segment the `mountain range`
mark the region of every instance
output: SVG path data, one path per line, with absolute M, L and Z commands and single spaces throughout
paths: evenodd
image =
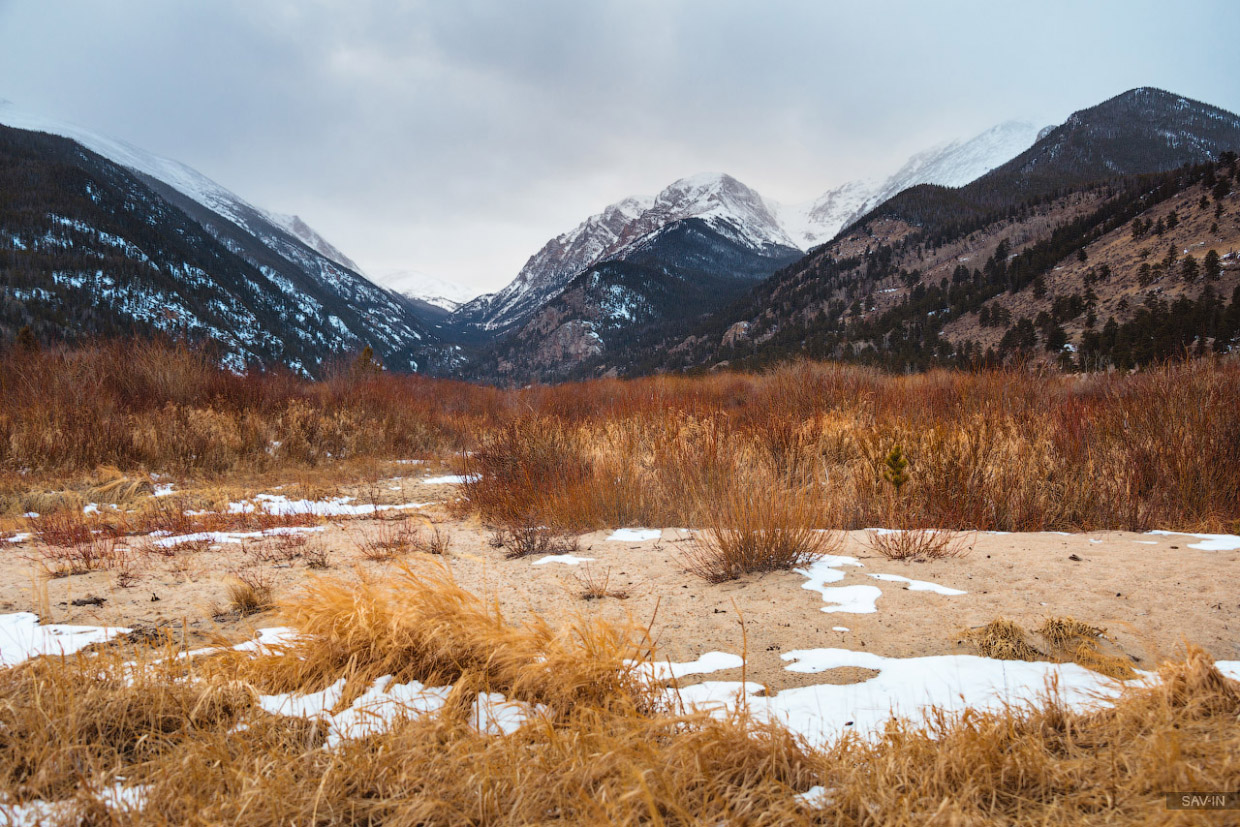
M 1075 113 L 1057 127 L 1013 122 L 919 153 L 887 178 L 851 180 L 802 205 L 778 204 L 724 172 L 677 179 L 654 196 L 624 198 L 545 243 L 502 291 L 473 298 L 421 273 L 390 274 L 382 288 L 301 219 L 260 209 L 188 167 L 97 134 L 0 105 L 0 170 L 22 197 L 0 204 L 0 333 L 26 326 L 45 340 L 154 331 L 210 340 L 232 367 L 279 362 L 311 376 L 369 344 L 390 368 L 508 383 L 764 363 L 800 354 L 865 361 L 901 369 L 1013 357 L 1013 342 L 1045 341 L 1052 362 L 1093 346 L 1094 318 L 1104 312 L 1117 329 L 1134 322 L 1140 305 L 1156 318 L 1159 300 L 1208 304 L 1232 286 L 1231 151 L 1240 145 L 1240 120 L 1232 113 L 1155 89 L 1141 88 Z M 1179 258 L 1216 250 L 1206 290 L 1187 277 L 1171 283 L 1177 261 L 1153 259 L 1152 236 L 1180 248 Z M 1203 341 L 1226 350 L 1228 327 L 1216 318 Z M 1146 215 L 1162 217 L 1158 232 L 1140 233 Z M 1120 219 L 1137 221 L 1128 238 L 1120 238 Z
M 279 361 L 299 372 L 318 376 L 326 363 L 369 345 L 392 369 L 451 368 L 454 350 L 440 344 L 409 298 L 377 285 L 358 272 L 355 264 L 298 217 L 275 214 L 256 207 L 188 166 L 70 124 L 45 118 L 0 102 L 0 122 L 8 172 L 20 175 L 31 200 L 20 213 L 12 205 L 0 215 L 0 249 L 7 257 L 8 298 L 21 297 L 0 319 L 5 326 L 28 326 L 53 338 L 72 337 L 81 326 L 57 321 L 66 306 L 93 320 L 90 330 L 152 330 L 210 338 L 232 365 Z M 199 239 L 186 249 L 179 243 L 190 236 Z M 97 265 L 110 260 L 119 272 Z

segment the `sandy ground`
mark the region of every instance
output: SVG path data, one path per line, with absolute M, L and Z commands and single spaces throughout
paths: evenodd
M 1220 659 L 1240 659 L 1240 551 L 1209 551 L 1190 548 L 1197 538 L 1111 532 L 1068 536 L 1048 533 L 970 535 L 972 550 L 964 557 L 924 563 L 889 562 L 870 551 L 865 530 L 849 533 L 838 553 L 857 557 L 862 567 L 843 566 L 844 578 L 830 586 L 871 585 L 882 589 L 875 614 L 823 613 L 823 596 L 802 587 L 807 578 L 795 572 L 777 572 L 713 586 L 686 572 L 683 553 L 694 542 L 689 532 L 665 528 L 660 539 L 641 542 L 608 541 L 609 531 L 581 535 L 576 556 L 593 559 L 580 565 L 534 564 L 540 557 L 510 560 L 488 543 L 489 532 L 478 524 L 452 519 L 440 505 L 421 510 L 451 536 L 451 549 L 441 558 L 464 587 L 497 600 L 508 618 L 518 622 L 534 613 L 555 621 L 581 615 L 634 620 L 651 628 L 662 660 L 691 661 L 712 650 L 747 655 L 746 677 L 778 690 L 804 684 L 862 680 L 872 673 L 854 669 L 809 675 L 786 672 L 780 654 L 799 649 L 838 647 L 900 657 L 975 652 L 960 632 L 1005 616 L 1032 630 L 1048 616 L 1070 616 L 1108 629 L 1119 647 L 1147 669 L 1191 641 Z M 143 556 L 134 568 L 136 579 L 122 587 L 114 570 L 48 579 L 36 542 L 0 543 L 0 612 L 37 611 L 45 622 L 168 628 L 194 645 L 221 634 L 239 640 L 256 628 L 281 624 L 275 612 L 240 618 L 228 608 L 228 573 L 247 568 L 269 578 L 278 596 L 294 593 L 310 576 L 352 577 L 359 569 L 377 575 L 397 564 L 364 561 L 357 544 L 380 529 L 381 520 L 337 518 L 313 536 L 330 550 L 330 570 L 314 572 L 303 563 L 256 562 L 256 551 L 277 546 L 278 540 L 223 545 L 170 558 Z M 966 595 L 944 596 L 870 578 L 875 573 L 894 574 L 967 591 Z M 418 502 L 449 499 L 453 487 L 402 484 L 394 496 Z M 585 579 L 607 580 L 609 590 L 626 592 L 627 598 L 581 599 Z M 740 668 L 711 674 L 710 679 L 739 680 Z M 72 600 L 103 598 L 103 605 L 74 606 Z

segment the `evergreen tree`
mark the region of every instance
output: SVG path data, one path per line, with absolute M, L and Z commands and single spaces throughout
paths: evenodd
M 1221 275 L 1221 264 L 1220 257 L 1216 250 L 1212 249 L 1206 253 L 1203 263 L 1203 272 L 1207 281 L 1217 281 Z
M 1185 257 L 1181 265 L 1181 275 L 1184 281 L 1188 282 L 1192 282 L 1196 280 L 1199 274 L 1199 266 L 1195 257 L 1190 254 Z

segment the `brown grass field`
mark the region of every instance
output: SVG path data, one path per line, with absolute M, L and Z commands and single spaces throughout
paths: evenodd
M 1205 359 L 1129 375 L 1070 376 L 1014 371 L 893 376 L 839 365 L 799 363 L 761 374 L 613 380 L 508 391 L 417 377 L 340 374 L 317 384 L 281 373 L 234 376 L 187 347 L 139 342 L 0 354 L 0 536 L 28 531 L 29 540 L 0 544 L 0 612 L 35 610 L 45 622 L 125 623 L 143 632 L 69 656 L 37 658 L 0 671 L 0 824 L 658 824 L 1021 825 L 1237 823 L 1240 814 L 1167 809 L 1166 792 L 1240 790 L 1240 687 L 1212 665 L 1234 656 L 1236 554 L 1184 550 L 1176 537 L 1147 540 L 1142 530 L 1240 533 L 1240 363 Z M 1082 711 L 1055 700 L 892 723 L 874 740 L 848 735 L 821 746 L 739 710 L 723 717 L 668 707 L 662 689 L 637 678 L 633 661 L 693 658 L 707 642 L 747 656 L 734 679 L 797 687 L 778 654 L 798 645 L 860 646 L 888 657 L 977 652 L 995 657 L 1070 662 L 1122 679 L 1157 669 L 1159 679 L 1129 681 L 1115 702 Z M 334 708 L 343 709 L 386 675 L 447 689 L 443 710 L 333 745 L 325 723 L 264 713 L 259 696 L 343 687 Z M 857 555 L 867 566 L 968 586 L 968 602 L 885 587 L 881 615 L 819 615 L 822 602 L 790 571 L 826 554 Z M 435 502 L 424 509 L 332 518 L 230 510 L 226 505 L 264 492 L 319 500 L 344 494 L 374 506 Z M 478 692 L 498 692 L 539 712 L 511 735 L 481 734 L 469 718 Z M 300 640 L 258 653 L 227 650 L 184 658 L 184 649 L 234 642 L 275 624 L 297 628 Z M 600 532 L 626 526 L 701 528 L 647 542 L 608 544 Z M 533 558 L 569 552 L 595 561 L 564 576 Z M 411 468 L 471 476 L 449 487 L 404 481 Z M 141 809 L 103 803 L 114 785 L 144 789 Z M 896 444 L 907 458 L 907 481 L 895 486 L 887 460 Z M 268 533 L 230 545 L 192 538 L 205 532 Z M 13 807 L 39 801 L 58 803 L 33 822 Z M 826 806 L 807 807 L 796 794 L 824 786 Z M 894 536 L 863 531 L 870 525 L 905 529 Z M 102 595 L 106 609 L 70 602 Z M 844 618 L 853 638 L 829 628 Z M 1208 565 L 1211 585 L 1193 582 Z

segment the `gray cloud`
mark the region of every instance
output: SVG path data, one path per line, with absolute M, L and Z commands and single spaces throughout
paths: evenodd
M 727 170 L 771 197 L 801 201 L 851 177 L 889 172 L 914 151 L 1014 118 L 1050 122 L 1136 85 L 1156 85 L 1231 109 L 1240 109 L 1240 58 L 1211 33 L 1240 29 L 1240 7 L 1228 1 L 1177 3 L 1170 29 L 1166 2 L 873 2 L 642 0 L 380 2 L 376 0 L 9 0 L 0 2 L 0 96 L 187 162 L 261 206 L 300 214 L 373 273 L 413 268 L 489 290 L 506 282 L 545 239 L 623 195 L 655 191 L 674 178 L 708 169 Z

